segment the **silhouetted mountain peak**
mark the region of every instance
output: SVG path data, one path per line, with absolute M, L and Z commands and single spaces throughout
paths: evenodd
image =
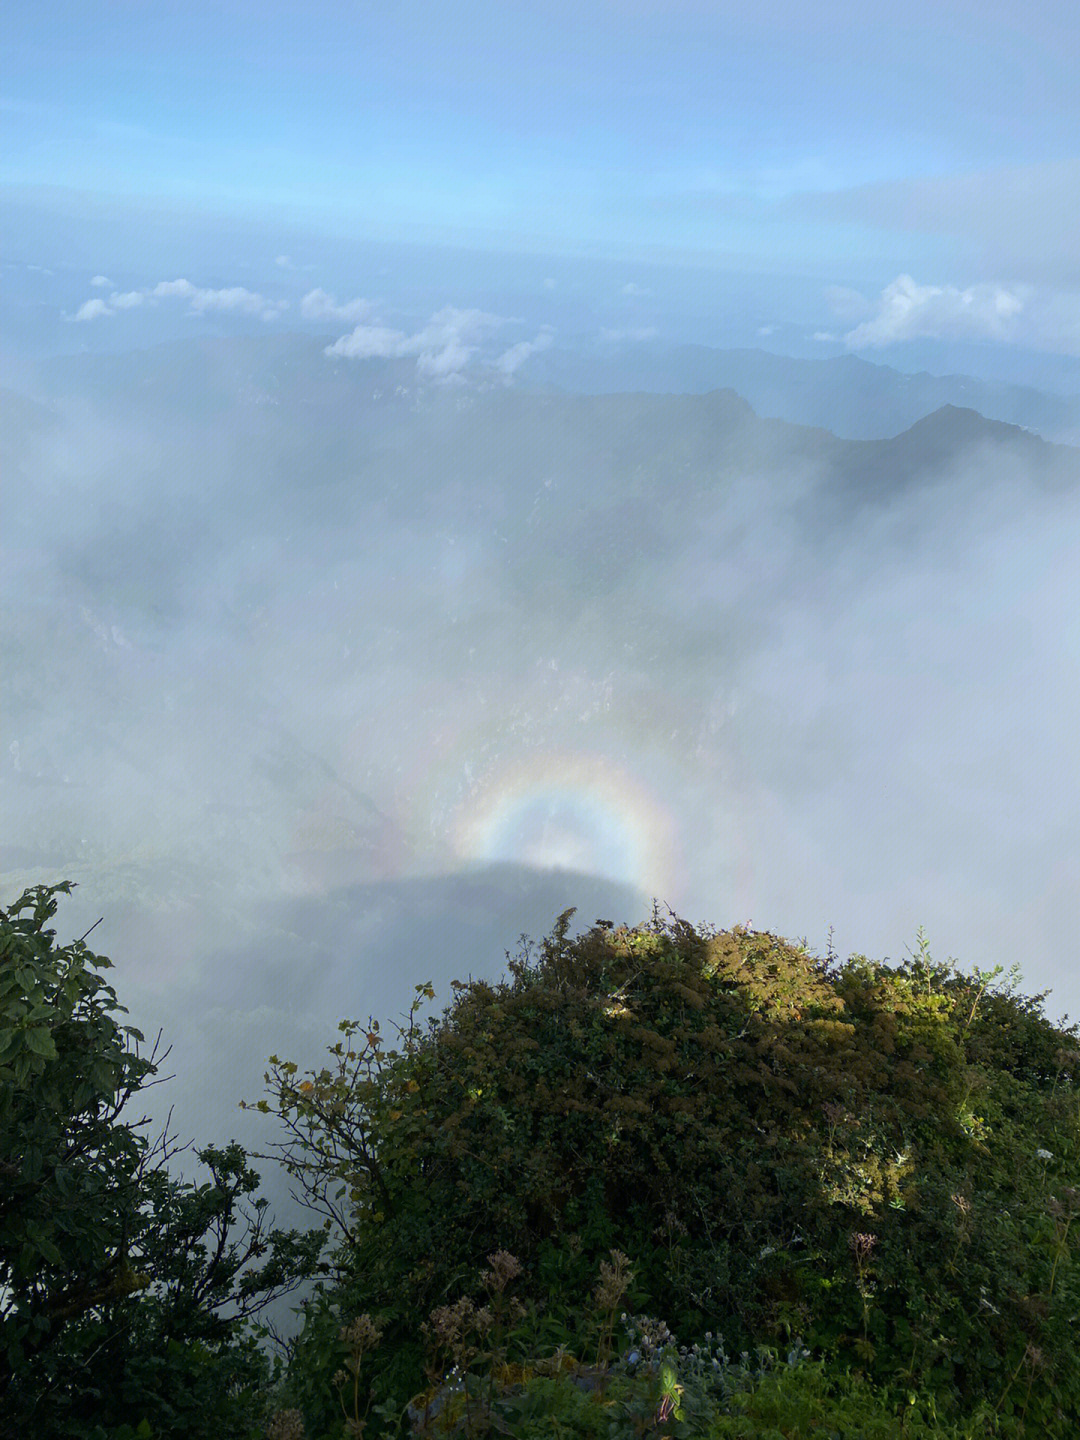
M 947 403 L 917 421 L 895 439 L 895 443 L 933 447 L 936 456 L 946 450 L 973 443 L 985 442 L 1026 445 L 1033 449 L 1052 449 L 1051 444 L 1021 426 L 987 418 L 974 409 Z

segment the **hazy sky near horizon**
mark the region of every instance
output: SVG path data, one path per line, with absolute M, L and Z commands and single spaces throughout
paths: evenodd
M 914 0 L 899 13 L 837 0 L 819 7 L 773 0 L 750 7 L 713 0 L 533 0 L 529 4 L 396 0 L 384 4 L 120 2 L 94 7 L 48 0 L 8 16 L 1 99 L 6 136 L 0 179 L 10 210 L 7 287 L 40 284 L 41 269 L 70 268 L 63 318 L 147 343 L 143 304 L 157 286 L 185 281 L 195 292 L 233 293 L 232 310 L 282 326 L 302 318 L 302 296 L 319 287 L 352 287 L 337 303 L 384 301 L 377 323 L 399 326 L 410 297 L 356 248 L 368 244 L 453 247 L 519 256 L 512 278 L 518 307 L 561 334 L 597 320 L 564 304 L 568 279 L 548 262 L 597 260 L 617 266 L 599 325 L 717 344 L 762 341 L 847 348 L 889 361 L 896 347 L 934 340 L 1080 356 L 1080 254 L 1074 242 L 1080 203 L 1080 24 L 1066 1 Z M 442 285 L 427 261 L 431 291 L 417 305 L 491 308 L 482 264 Z M 357 263 L 332 263 L 307 234 L 351 243 Z M 660 272 L 693 271 L 677 303 Z M 699 330 L 674 320 L 696 288 Z

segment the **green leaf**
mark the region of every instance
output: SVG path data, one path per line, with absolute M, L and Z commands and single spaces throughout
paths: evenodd
M 39 1251 L 50 1264 L 60 1266 L 64 1265 L 64 1257 L 52 1241 L 45 1236 L 41 1236 L 36 1241 Z
M 47 1059 L 57 1059 L 57 1053 L 54 1040 L 48 1027 L 38 1026 L 24 1031 L 26 1045 L 29 1050 Z

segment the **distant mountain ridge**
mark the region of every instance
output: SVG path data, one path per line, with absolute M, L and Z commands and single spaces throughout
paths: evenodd
M 418 373 L 415 358 L 351 360 L 326 356 L 327 337 L 287 333 L 268 336 L 196 339 L 170 342 L 146 350 L 101 356 L 64 355 L 41 364 L 40 387 L 46 394 L 115 399 L 121 386 L 141 408 L 172 407 L 182 395 L 189 413 L 209 414 L 240 396 L 249 410 L 290 402 L 331 416 L 359 405 L 376 411 L 387 400 L 413 402 L 423 393 L 456 393 L 463 404 L 478 392 L 507 389 L 520 392 L 603 396 L 617 394 L 698 395 L 718 390 L 734 390 L 761 416 L 826 430 L 842 439 L 872 440 L 892 438 L 946 405 L 974 411 L 987 419 L 1028 429 L 1053 442 L 1080 446 L 1080 398 L 958 375 L 909 374 L 851 355 L 817 359 L 794 358 L 758 349 L 729 349 L 644 342 L 614 346 L 553 347 L 533 353 L 515 372 L 511 381 L 492 367 L 476 360 L 460 374 L 457 386 L 442 387 Z
M 879 386 L 895 412 L 895 386 L 912 382 L 905 406 L 918 413 L 896 433 L 850 438 L 820 423 L 768 417 L 743 388 L 603 390 L 608 380 L 642 378 L 649 357 L 628 352 L 607 368 L 598 360 L 592 392 L 498 382 L 480 365 L 455 385 L 438 384 L 420 375 L 412 358 L 344 360 L 326 356 L 324 342 L 301 335 L 176 342 L 124 355 L 59 357 L 41 370 L 43 405 L 13 394 L 3 396 L 5 449 L 16 473 L 27 470 L 34 436 L 88 411 L 121 426 L 183 425 L 184 435 L 160 446 L 154 469 L 188 455 L 177 474 L 214 480 L 220 505 L 242 492 L 279 515 L 305 513 L 314 494 L 377 498 L 402 519 L 422 504 L 428 523 L 456 526 L 462 514 L 487 515 L 504 536 L 519 529 L 536 541 L 545 521 L 570 527 L 603 511 L 625 533 L 635 508 L 666 502 L 695 505 L 724 473 L 773 473 L 808 464 L 820 471 L 819 501 L 860 508 L 952 471 L 969 448 L 986 446 L 1049 491 L 1075 485 L 1080 450 L 950 399 L 925 411 L 911 397 L 933 398 L 934 376 L 906 376 L 847 356 L 838 361 L 790 361 L 761 352 L 724 352 L 680 346 L 684 366 L 668 373 L 669 385 L 691 382 L 687 366 L 731 368 L 732 358 L 751 357 L 781 376 L 852 373 Z M 158 578 L 173 565 L 175 533 L 159 558 Z M 187 501 L 177 523 L 191 524 Z M 816 403 L 804 393 L 801 407 L 813 411 Z M 348 476 L 365 477 L 359 493 Z
M 613 351 L 587 353 L 554 347 L 530 356 L 515 375 L 520 387 L 594 393 L 641 391 L 653 393 L 699 393 L 718 388 L 734 388 L 760 415 L 822 428 L 847 439 L 878 439 L 893 436 L 946 405 L 972 409 L 987 418 L 1035 430 L 1045 438 L 1064 443 L 1080 444 L 1080 396 L 1064 397 L 1026 387 L 996 383 L 964 375 L 909 374 L 850 355 L 818 359 L 795 358 L 757 349 L 714 349 L 706 346 L 642 344 Z

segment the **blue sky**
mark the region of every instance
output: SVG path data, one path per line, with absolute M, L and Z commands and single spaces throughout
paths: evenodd
M 914 0 L 901 8 L 763 0 L 752 6 L 715 0 L 469 0 L 384 0 L 384 4 L 119 1 L 92 6 L 43 0 L 6 18 L 1 100 L 5 134 L 0 182 L 17 212 L 8 261 L 95 271 L 144 292 L 184 277 L 196 289 L 267 288 L 280 253 L 314 285 L 351 285 L 369 296 L 376 276 L 330 271 L 316 241 L 446 247 L 540 259 L 618 263 L 626 332 L 672 329 L 661 295 L 631 269 L 643 265 L 698 274 L 703 302 L 732 317 L 735 289 L 749 296 L 739 337 L 784 335 L 888 358 L 890 347 L 935 340 L 1080 355 L 1080 85 L 1080 28 L 1074 4 L 1048 0 Z M 75 258 L 79 229 L 99 222 L 110 212 L 122 253 Z M 445 304 L 486 307 L 481 264 L 474 295 L 445 294 Z M 223 243 L 216 257 L 194 239 L 215 225 Z M 536 288 L 554 276 L 522 266 L 520 285 Z M 148 206 L 170 233 L 171 249 L 145 220 Z M 246 226 L 245 255 L 223 240 Z M 147 236 L 142 254 L 132 254 L 132 229 Z M 66 225 L 74 247 L 65 257 L 57 247 Z M 302 295 L 282 295 L 295 314 Z

